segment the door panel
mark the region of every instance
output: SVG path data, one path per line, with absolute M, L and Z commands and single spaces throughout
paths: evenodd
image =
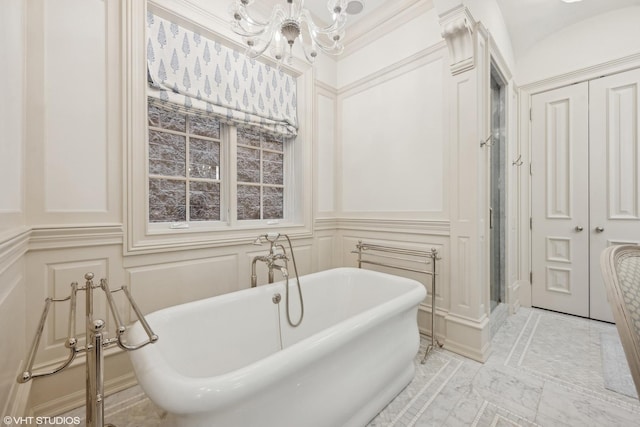
M 588 83 L 585 82 L 532 96 L 532 216 L 533 220 L 532 235 L 532 302 L 534 306 L 587 317 L 589 313 L 589 272 L 587 267 L 589 263 L 589 186 Z
M 638 174 L 640 162 L 639 127 L 640 121 L 639 95 L 640 91 L 640 69 L 627 72 L 604 77 L 590 82 L 590 115 L 589 119 L 591 148 L 590 163 L 590 207 L 591 227 L 589 231 L 591 238 L 591 293 L 590 310 L 591 318 L 613 322 L 613 318 L 607 300 L 599 264 L 599 256 L 606 247 L 613 244 L 640 244 L 640 179 Z

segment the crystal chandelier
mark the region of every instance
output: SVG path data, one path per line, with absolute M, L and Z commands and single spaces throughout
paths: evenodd
M 244 42 L 247 47 L 247 55 L 253 59 L 265 53 L 271 47 L 270 54 L 281 64 L 286 56 L 290 62 L 292 58 L 293 45 L 297 42 L 301 46 L 307 61 L 313 63 L 317 56 L 319 51 L 335 55 L 340 54 L 344 48 L 342 42 L 347 19 L 347 15 L 359 13 L 363 7 L 362 0 L 329 0 L 327 6 L 332 16 L 332 21 L 327 27 L 322 27 L 315 24 L 309 11 L 304 8 L 304 0 L 286 0 L 286 4 L 278 4 L 274 6 L 268 21 L 259 20 L 247 9 L 253 4 L 255 0 L 234 0 L 231 6 L 230 11 L 233 18 L 231 25 L 233 31 L 243 37 Z

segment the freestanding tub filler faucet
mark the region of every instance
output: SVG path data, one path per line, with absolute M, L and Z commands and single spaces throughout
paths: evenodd
M 251 266 L 251 287 L 257 287 L 257 281 L 256 264 L 258 261 L 266 263 L 268 270 L 268 283 L 274 283 L 274 270 L 279 270 L 285 278 L 286 308 L 288 322 L 292 327 L 296 327 L 301 323 L 304 316 L 304 306 L 300 283 L 297 268 L 290 238 L 286 234 L 282 235 L 279 233 L 267 233 L 258 236 L 253 243 L 255 245 L 260 245 L 265 241 L 270 243 L 269 254 L 254 257 Z M 296 322 L 291 321 L 289 310 L 289 276 L 288 263 L 289 259 L 284 245 L 276 242 L 282 236 L 287 239 L 295 274 L 300 302 L 301 312 L 299 320 Z M 280 264 L 276 263 L 279 261 L 283 262 Z

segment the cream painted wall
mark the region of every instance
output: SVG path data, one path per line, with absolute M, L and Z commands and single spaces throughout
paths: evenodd
M 625 57 L 634 54 L 640 53 L 640 25 L 640 6 L 617 10 L 585 20 L 550 36 L 537 44 L 518 61 L 516 72 L 516 81 L 521 86 L 534 82 Z
M 0 194 L 0 232 L 24 223 L 24 72 L 25 50 L 24 35 L 25 31 L 24 14 L 24 4 L 10 0 L 0 0 L 0 57 L 3 65 L 0 69 L 0 119 L 0 181 L 1 185 Z
M 26 76 L 27 80 L 26 103 L 28 121 L 26 149 L 29 155 L 26 161 L 27 181 L 27 214 L 29 224 L 38 227 L 85 224 L 121 224 L 121 144 L 119 103 L 120 73 L 118 52 L 119 46 L 119 5 L 108 2 L 80 2 L 76 0 L 62 0 L 55 2 L 36 1 L 27 3 L 28 44 Z
M 108 88 L 106 78 L 106 2 L 79 2 L 72 0 L 59 0 L 54 3 L 45 1 L 44 24 L 44 48 L 45 54 L 43 66 L 44 88 L 43 96 L 46 101 L 43 129 L 46 141 L 43 145 L 44 212 L 104 212 L 108 211 L 107 164 L 108 160 L 107 135 L 106 95 Z
M 0 414 L 9 416 L 20 415 L 26 406 L 15 403 L 26 395 L 20 393 L 26 389 L 17 385 L 16 380 L 24 354 L 27 340 L 25 336 L 26 330 L 25 264 L 24 255 L 27 251 L 28 231 L 26 226 L 24 170 L 25 166 L 25 79 L 24 81 L 26 44 L 25 3 L 8 0 L 0 0 L 0 56 L 2 64 L 0 68 L 0 157 L 0 326 L 0 397 Z
M 443 106 L 445 74 L 446 70 L 442 55 L 438 55 L 422 63 L 414 64 L 411 69 L 380 77 L 379 82 L 366 80 L 352 90 L 346 91 L 340 98 L 340 114 L 342 151 L 341 210 L 347 216 L 356 213 L 363 215 L 393 212 L 396 218 L 406 218 L 422 212 L 422 216 L 434 216 L 425 213 L 435 213 L 435 217 L 443 217 L 437 214 L 446 211 L 443 195 L 444 177 L 444 123 Z
M 335 209 L 335 146 L 336 122 L 335 118 L 336 106 L 336 102 L 335 95 L 329 89 L 319 89 L 316 98 L 316 120 L 317 124 L 316 129 L 316 159 L 315 163 L 317 168 L 316 201 L 316 209 L 319 216 L 332 216 Z
M 440 30 L 437 13 L 433 7 L 425 13 L 413 17 L 394 30 L 378 38 L 374 42 L 367 44 L 360 49 L 347 56 L 340 57 L 337 66 L 337 88 L 341 89 L 370 75 L 411 56 L 441 41 Z

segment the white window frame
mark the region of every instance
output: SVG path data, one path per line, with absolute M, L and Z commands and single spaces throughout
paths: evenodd
M 293 65 L 282 68 L 296 79 L 299 127 L 296 139 L 285 145 L 285 221 L 231 219 L 228 212 L 221 212 L 221 218 L 227 217 L 226 221 L 204 222 L 192 221 L 187 228 L 172 228 L 149 222 L 148 160 L 146 52 L 146 22 L 147 2 L 135 0 L 122 3 L 125 26 L 122 45 L 123 89 L 123 129 L 124 157 L 126 162 L 124 181 L 126 198 L 124 202 L 125 254 L 152 253 L 246 243 L 252 241 L 257 234 L 271 230 L 286 233 L 293 237 L 310 237 L 312 233 L 312 142 L 313 68 L 303 61 L 294 61 Z M 240 51 L 244 49 L 238 39 L 230 35 L 214 33 L 210 28 L 225 28 L 229 25 L 220 18 L 197 11 L 184 4 L 177 4 L 163 0 L 148 2 L 151 10 L 207 37 Z M 227 188 L 220 187 L 229 209 L 236 209 L 236 157 L 235 143 L 224 148 L 229 150 L 225 165 L 221 157 L 221 167 L 227 170 Z M 236 128 L 224 127 L 222 139 L 231 137 Z

